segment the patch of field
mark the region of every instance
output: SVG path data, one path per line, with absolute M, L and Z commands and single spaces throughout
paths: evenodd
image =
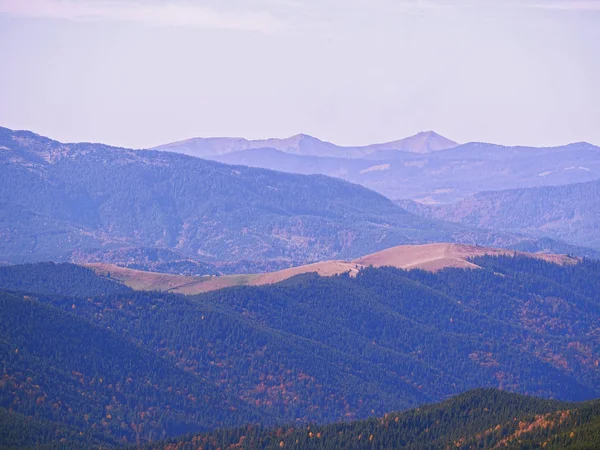
M 115 266 L 114 264 L 95 263 L 83 264 L 88 267 L 101 276 L 119 281 L 124 284 L 137 291 L 170 291 L 177 292 L 177 289 L 191 283 L 197 283 L 202 280 L 210 277 L 195 277 L 153 272 L 147 272 L 142 270 L 128 269 L 124 267 Z
M 275 272 L 260 274 L 253 280 L 252 285 L 261 285 L 277 283 L 297 275 L 308 273 L 315 273 L 325 277 L 337 275 L 348 272 L 353 276 L 357 274 L 361 267 L 356 264 L 350 262 L 337 260 L 325 261 L 302 266 L 294 267 Z
M 405 269 L 413 269 L 417 268 L 427 270 L 439 270 L 446 267 L 475 268 L 474 264 L 468 262 L 467 259 L 471 257 L 486 254 L 498 254 L 495 249 L 487 249 L 471 246 L 448 244 L 427 244 L 423 245 L 410 245 L 394 247 L 355 260 L 352 262 L 365 266 L 371 266 L 375 267 L 390 266 Z
M 198 281 L 179 286 L 178 289 L 171 291 L 187 295 L 193 295 L 216 290 L 237 286 L 254 285 L 254 281 L 261 275 L 245 274 L 241 274 L 237 275 L 212 276 L 206 277 L 196 277 Z
M 353 263 L 364 266 L 371 266 L 375 267 L 390 266 L 405 269 L 419 269 L 435 271 L 450 267 L 463 268 L 479 268 L 467 260 L 471 258 L 486 255 L 520 255 L 541 259 L 558 264 L 574 264 L 579 260 L 563 255 L 517 252 L 512 250 L 492 248 L 460 244 L 436 243 L 437 244 L 413 245 L 399 246 L 388 249 L 354 260 Z
M 276 283 L 300 274 L 314 272 L 322 276 L 331 276 L 347 272 L 355 276 L 361 267 L 349 262 L 339 261 L 326 261 L 303 266 L 294 267 L 275 272 L 259 274 L 247 274 L 216 276 L 186 276 L 142 271 L 120 267 L 112 264 L 96 263 L 84 264 L 100 275 L 121 282 L 134 290 L 149 291 L 161 291 L 179 293 L 187 295 L 193 295 L 235 286 L 257 286 Z

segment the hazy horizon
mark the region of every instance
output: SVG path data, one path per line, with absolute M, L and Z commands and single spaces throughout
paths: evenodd
M 0 82 L 0 126 L 30 130 L 63 142 L 90 141 L 125 147 L 145 148 L 196 137 L 281 138 L 303 133 L 340 145 L 360 145 L 390 141 L 431 130 L 458 142 L 480 141 L 508 145 L 558 146 L 583 140 L 600 146 L 600 130 L 596 125 L 600 110 L 600 1 L 529 0 L 519 1 L 381 1 L 235 0 L 225 6 L 215 1 L 140 0 L 0 0 L 0 50 L 4 56 Z

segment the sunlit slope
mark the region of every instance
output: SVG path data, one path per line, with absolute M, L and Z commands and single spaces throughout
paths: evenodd
M 479 267 L 469 259 L 479 256 L 490 255 L 520 255 L 560 264 L 575 264 L 578 259 L 563 255 L 517 252 L 511 250 L 456 244 L 435 244 L 398 246 L 359 258 L 352 261 L 333 260 L 315 263 L 263 274 L 212 276 L 186 276 L 149 272 L 129 269 L 107 264 L 88 264 L 96 273 L 120 281 L 135 290 L 151 290 L 166 291 L 187 294 L 197 294 L 234 286 L 257 286 L 277 283 L 301 274 L 314 273 L 324 277 L 348 273 L 353 276 L 362 268 L 371 266 L 376 267 L 388 266 L 403 269 L 420 269 L 434 272 L 448 267 L 477 269 Z

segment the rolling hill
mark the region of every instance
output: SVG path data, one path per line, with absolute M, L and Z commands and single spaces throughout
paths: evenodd
M 268 273 L 213 276 L 185 276 L 136 270 L 105 263 L 90 263 L 86 265 L 99 275 L 121 282 L 135 290 L 162 291 L 192 295 L 237 286 L 258 286 L 277 283 L 302 274 L 315 273 L 321 276 L 332 276 L 347 273 L 355 277 L 359 271 L 367 267 L 395 267 L 401 269 L 418 269 L 434 271 L 452 267 L 459 268 L 480 268 L 470 260 L 478 256 L 491 255 L 517 255 L 539 259 L 560 264 L 575 264 L 579 260 L 570 256 L 541 253 L 535 254 L 504 249 L 480 247 L 461 244 L 452 244 L 440 243 L 395 247 L 349 261 L 335 260 L 303 265 Z
M 377 151 L 359 159 L 303 156 L 289 154 L 273 149 L 254 149 L 227 154 L 211 158 L 229 164 L 238 164 L 293 173 L 312 174 L 322 174 L 343 179 L 366 187 L 393 199 L 408 199 L 431 204 L 445 204 L 458 201 L 482 191 L 560 185 L 600 179 L 600 148 L 584 143 L 553 148 L 503 147 L 490 144 L 471 143 L 432 153 L 419 154 L 402 151 L 387 150 Z
M 484 143 L 471 142 L 446 150 L 426 155 L 420 160 L 401 152 L 381 152 L 367 156 L 375 167 L 390 164 L 388 176 L 367 183 L 360 183 L 391 198 L 416 200 L 422 203 L 450 203 L 458 201 L 482 191 L 492 191 L 521 188 L 562 185 L 600 179 L 600 148 L 585 142 L 576 143 L 555 147 L 510 147 Z M 399 190 L 394 184 L 394 177 L 401 177 L 404 181 Z M 403 193 L 403 189 L 410 194 Z M 395 194 L 392 189 L 397 189 Z

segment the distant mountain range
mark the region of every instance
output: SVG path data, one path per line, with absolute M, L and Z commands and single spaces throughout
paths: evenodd
M 249 141 L 237 139 L 194 139 L 158 147 L 165 150 L 189 154 L 226 163 L 264 168 L 293 173 L 328 175 L 363 185 L 392 199 L 409 199 L 428 204 L 455 202 L 482 191 L 569 184 L 600 179 L 600 148 L 584 142 L 557 147 L 540 148 L 530 147 L 508 147 L 483 143 L 458 144 L 432 132 L 426 132 L 399 141 L 362 147 L 340 147 L 304 135 L 282 140 Z
M 240 266 L 251 271 L 275 270 L 301 263 L 333 259 L 350 259 L 396 245 L 435 242 L 460 242 L 518 248 L 528 250 L 536 248 L 535 240 L 522 236 L 493 233 L 420 217 L 404 210 L 386 198 L 363 187 L 323 176 L 294 175 L 253 168 L 231 166 L 168 152 L 127 150 L 96 144 L 63 144 L 26 131 L 14 131 L 0 128 L 0 261 L 13 262 L 60 260 L 141 263 L 138 268 L 153 269 L 166 261 L 177 269 L 184 267 L 198 273 L 217 273 L 224 261 L 238 273 Z M 552 243 L 542 248 L 559 253 L 589 254 L 586 250 L 565 248 L 562 243 Z
M 364 146 L 346 147 L 333 144 L 305 134 L 300 134 L 287 138 L 281 139 L 275 138 L 260 140 L 249 140 L 242 138 L 194 138 L 155 147 L 156 150 L 176 152 L 198 157 L 212 159 L 224 155 L 254 149 L 274 149 L 288 154 L 306 156 L 348 158 L 359 158 L 379 151 L 388 150 L 404 151 L 419 153 L 427 153 L 446 149 L 457 146 L 458 144 L 432 131 L 418 133 L 413 136 L 395 141 Z
M 444 205 L 423 205 L 408 201 L 398 202 L 401 206 L 426 217 L 455 222 L 469 226 L 524 233 L 542 238 L 547 237 L 593 248 L 600 249 L 600 180 L 590 182 L 565 185 L 480 193 L 454 204 Z

